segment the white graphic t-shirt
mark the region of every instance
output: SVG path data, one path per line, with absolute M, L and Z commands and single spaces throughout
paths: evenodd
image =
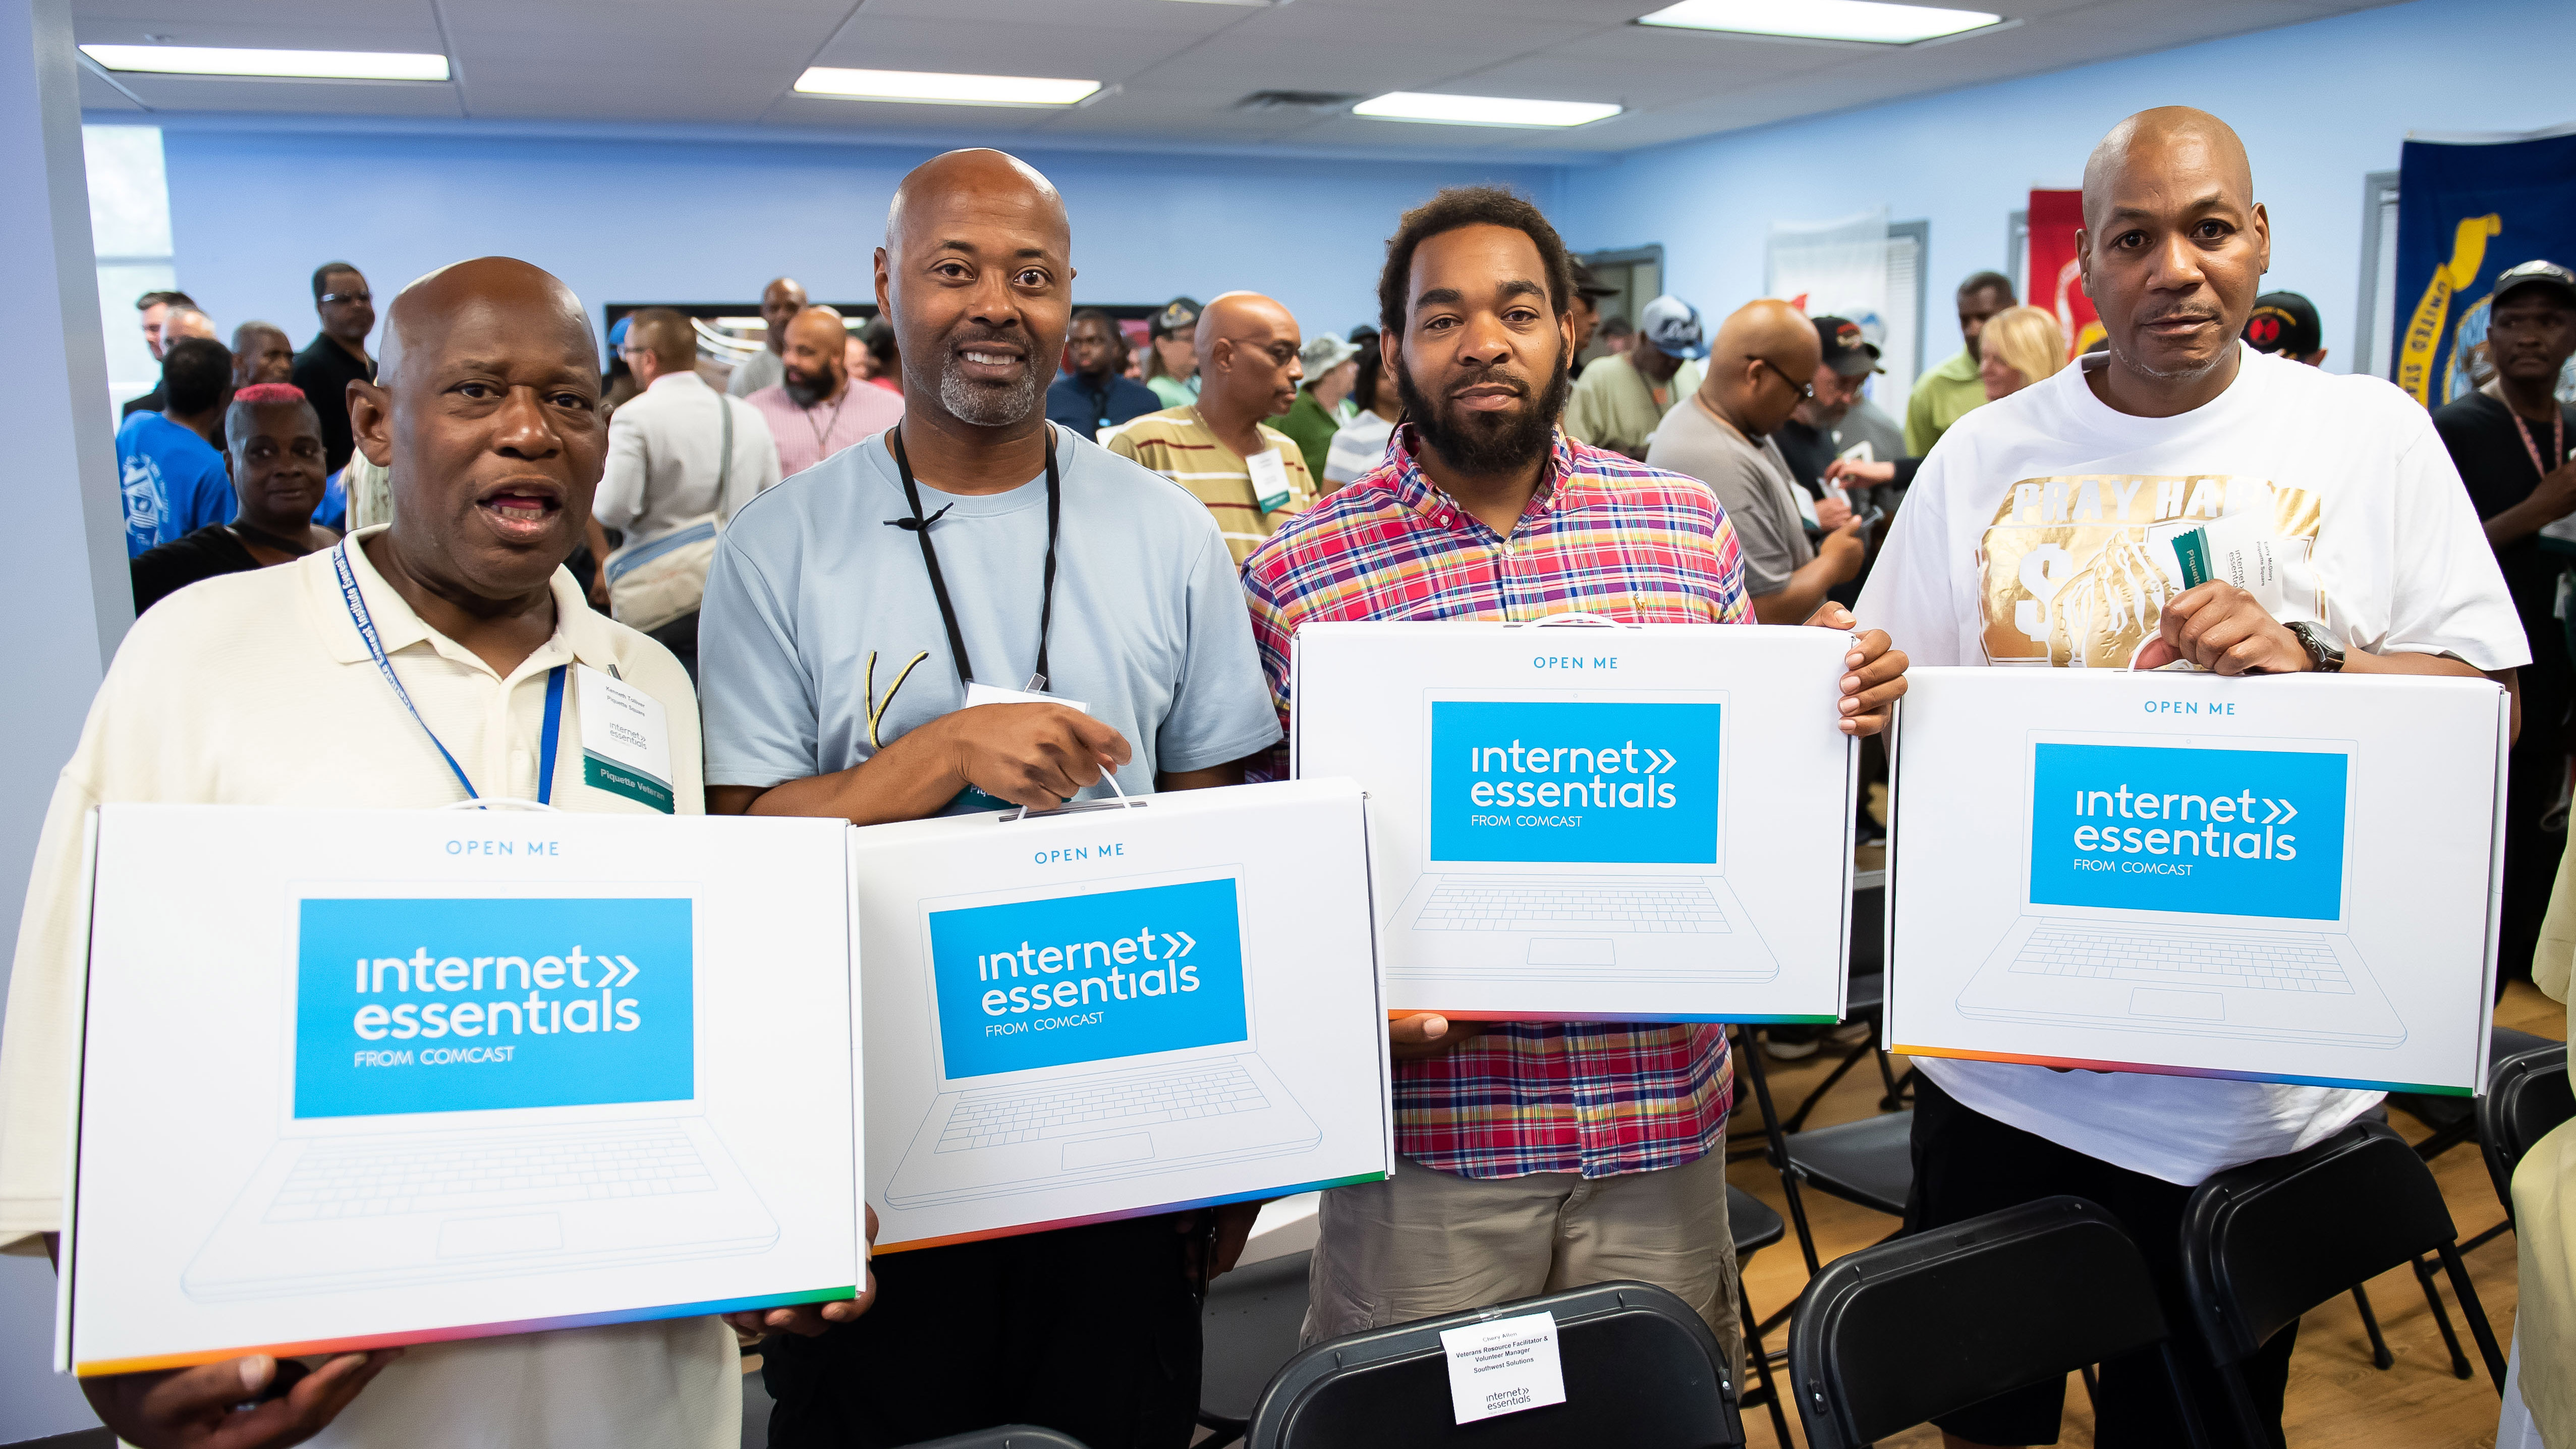
M 1886 629 L 1915 666 L 2126 667 L 2179 584 L 2157 544 L 2168 531 L 2247 511 L 2270 521 L 2281 569 L 2283 619 L 2319 621 L 2349 650 L 2453 654 L 2483 671 L 2520 667 L 2530 659 L 2524 633 L 2473 508 L 2426 411 L 2384 380 L 2338 374 L 2243 349 L 2238 377 L 2217 400 L 2176 418 L 2133 418 L 2101 403 L 2083 374 L 2109 359 L 2091 354 L 2043 382 L 1963 416 L 1925 459 L 1856 609 L 1864 626 Z M 1918 1065 L 1961 1103 L 2010 1125 L 2130 1170 L 2191 1186 L 2228 1167 L 2301 1148 L 2341 1129 L 2380 1098 L 2380 1093 L 2173 1076 L 2060 1072 L 2029 1065 L 1925 1058 Z

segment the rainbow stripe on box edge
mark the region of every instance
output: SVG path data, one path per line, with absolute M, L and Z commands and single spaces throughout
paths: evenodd
M 2118 1061 L 2052 1057 L 1917 1046 L 1898 1043 L 1888 1049 L 1898 1055 L 2035 1065 L 2044 1067 L 2164 1075 L 2390 1092 L 2469 1097 L 2475 1095 L 2472 1088 L 2279 1073 L 2263 1073 L 2142 1064 Z
M 1435 1013 L 1451 1020 L 1514 1023 L 1646 1024 L 1741 1024 L 1748 1025 L 1793 1024 L 1833 1025 L 1843 1019 L 1834 1015 L 1762 1014 L 1685 1015 L 1666 1013 L 1617 1014 L 1611 1013 L 1518 1013 L 1471 1011 L 1442 1011 Z M 1418 1011 L 1389 1011 L 1390 1021 L 1422 1013 Z
M 1091 1225 L 1100 1223 L 1255 1200 L 1264 1200 L 1355 1184 L 1384 1181 L 1388 1173 L 1363 1173 L 1346 1177 L 1074 1217 L 967 1233 L 917 1239 L 871 1249 L 876 1256 Z
M 281 1358 L 350 1352 L 505 1335 L 758 1310 L 855 1298 L 856 1285 L 798 1292 L 431 1329 L 117 1359 L 75 1361 L 74 1374 L 82 1378 L 183 1368 L 256 1354 Z

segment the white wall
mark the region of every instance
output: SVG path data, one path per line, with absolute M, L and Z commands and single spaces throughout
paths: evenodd
M 1884 204 L 1894 219 L 1930 219 L 1926 365 L 1957 351 L 1955 321 L 1943 318 L 1952 287 L 1972 271 L 2006 268 L 2006 219 L 2035 187 L 2076 187 L 2089 150 L 2120 117 L 2157 104 L 2193 104 L 2228 120 L 2245 139 L 2276 241 L 2267 288 L 2304 292 L 2320 310 L 2331 370 L 2352 367 L 2364 175 L 2395 168 L 2407 132 L 2525 131 L 2576 120 L 2568 57 L 2576 53 L 2576 5 L 2563 0 L 2419 0 L 2406 4 L 2191 47 L 1631 154 L 1608 166 L 1566 172 L 1559 220 L 1579 249 L 1664 244 L 1667 287 L 1716 318 L 1760 294 L 1764 239 L 1773 221 L 1823 220 Z
M 13 618 L 7 655 L 11 687 L 0 698 L 0 883 L 0 899 L 17 900 L 55 777 L 71 750 L 106 660 L 132 617 L 112 444 L 114 418 L 108 399 L 72 57 L 68 0 L 0 0 L 0 258 L 0 313 L 30 345 L 0 350 L 0 433 L 12 441 L 13 464 L 1 482 L 15 537 L 8 577 Z M 97 1423 L 71 1380 L 50 1373 L 53 1275 L 42 1257 L 0 1257 L 0 1443 L 67 1432 Z
M 518 256 L 559 274 L 595 311 L 607 303 L 752 301 L 770 276 L 794 274 L 817 300 L 872 300 L 872 257 L 895 184 L 938 148 L 816 144 L 805 140 L 610 138 L 514 130 L 257 126 L 211 120 L 169 122 L 164 133 L 179 285 L 210 311 L 224 333 L 250 316 L 282 323 L 300 346 L 315 330 L 309 270 L 339 258 L 363 268 L 380 300 L 432 267 L 490 252 Z M 1396 217 L 1446 183 L 1509 182 L 1550 203 L 1558 172 L 1547 167 L 1026 150 L 1022 155 L 1057 183 L 1072 215 L 1078 302 L 1151 303 L 1245 287 L 1278 296 L 1311 334 L 1373 319 L 1375 276 Z

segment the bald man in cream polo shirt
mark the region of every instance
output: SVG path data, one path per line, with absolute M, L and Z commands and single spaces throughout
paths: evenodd
M 614 674 L 665 708 L 677 811 L 703 809 L 698 714 L 688 680 L 665 647 L 592 611 L 562 563 L 580 537 L 606 453 L 595 352 L 580 303 L 558 280 L 524 263 L 497 258 L 456 264 L 413 284 L 390 308 L 379 378 L 351 400 L 358 447 L 394 474 L 393 520 L 285 566 L 220 577 L 178 591 L 135 623 L 107 674 L 48 810 L 21 928 L 0 1055 L 0 1247 L 40 1253 L 62 1225 L 69 1085 L 79 1043 L 84 937 L 84 815 L 102 802 L 153 802 L 428 809 L 476 796 L 546 798 L 559 810 L 637 814 L 655 807 L 584 783 L 577 687 L 566 689 L 552 781 L 537 778 L 549 675 L 580 666 Z M 329 1359 L 282 1398 L 247 1411 L 231 1407 L 272 1383 L 277 1366 L 257 1356 L 168 1373 L 88 1378 L 83 1386 L 108 1426 L 144 1449 L 203 1441 L 207 1424 L 222 1420 L 229 1445 L 324 1444 L 730 1449 L 740 1440 L 740 1365 L 732 1331 L 710 1316 L 454 1342 Z M 358 627 L 362 612 L 375 628 L 381 659 Z

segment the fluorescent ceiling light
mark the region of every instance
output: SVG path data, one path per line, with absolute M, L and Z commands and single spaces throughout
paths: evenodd
M 2003 17 L 1991 13 L 1859 0 L 1681 0 L 1677 3 L 1639 18 L 1638 24 L 1785 37 L 1890 44 L 1905 44 L 1967 32 L 1999 23 Z
M 1086 80 L 817 67 L 808 67 L 793 88 L 800 93 L 906 103 L 1023 106 L 1066 106 L 1081 101 L 1100 89 L 1099 81 Z
M 113 71 L 215 76 L 442 82 L 451 79 L 447 57 L 439 53 L 417 53 L 260 49 L 135 45 L 84 44 L 78 48 L 96 63 Z
M 1465 125 L 1532 127 L 1577 127 L 1622 113 L 1620 104 L 1423 93 L 1395 92 L 1361 102 L 1353 108 L 1353 114 L 1379 119 Z

